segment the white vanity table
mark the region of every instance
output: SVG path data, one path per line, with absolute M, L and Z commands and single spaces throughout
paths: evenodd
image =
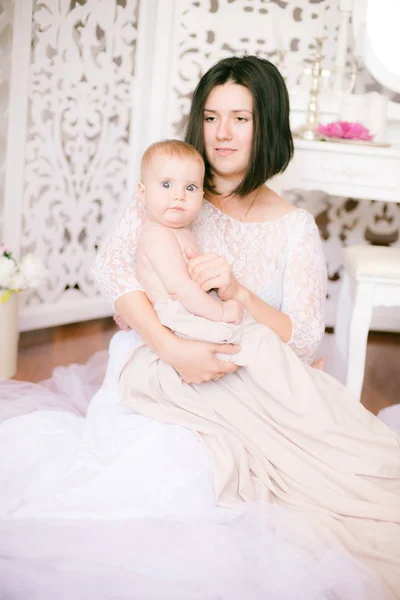
M 286 171 L 272 180 L 271 186 L 276 192 L 284 196 L 287 191 L 295 189 L 324 192 L 331 195 L 360 200 L 400 203 L 400 144 L 389 147 L 381 147 L 356 144 L 350 144 L 294 139 L 295 150 L 294 156 Z M 372 329 L 394 331 L 400 331 L 399 313 L 397 309 L 383 309 L 377 308 L 374 314 Z M 332 327 L 335 323 L 335 311 L 331 308 L 326 310 L 326 325 Z
M 290 189 L 317 190 L 333 195 L 351 198 L 389 202 L 400 202 L 400 107 L 389 101 L 384 139 L 391 142 L 391 147 L 354 143 L 338 143 L 295 139 L 295 153 L 292 161 L 284 174 L 274 179 L 271 186 L 280 193 Z M 372 71 L 377 79 L 392 89 L 400 92 L 400 73 L 389 71 L 385 61 L 393 61 L 394 46 L 388 53 L 381 30 L 384 25 L 387 30 L 394 23 L 392 13 L 397 3 L 393 0 L 384 0 L 393 7 L 385 13 L 380 12 L 378 0 L 340 0 L 340 8 L 342 19 L 338 42 L 335 85 L 329 93 L 319 94 L 317 122 L 326 122 L 338 120 L 340 113 L 340 105 L 347 95 L 339 91 L 343 82 L 348 41 L 348 28 L 351 15 L 354 38 L 360 40 L 360 32 L 364 31 L 363 44 L 357 43 L 358 48 L 357 53 L 362 56 L 365 63 Z M 293 131 L 306 122 L 306 107 L 309 100 L 303 88 L 290 90 L 291 114 L 291 126 Z M 383 21 L 377 35 L 371 24 L 372 16 L 375 26 L 378 13 Z
M 400 203 L 400 105 L 392 102 L 387 103 L 386 118 L 372 107 L 369 111 L 353 109 L 352 118 L 343 117 L 342 102 L 349 98 L 336 85 L 329 90 L 324 89 L 319 96 L 317 122 L 327 123 L 341 119 L 355 121 L 359 119 L 373 131 L 378 131 L 377 139 L 389 142 L 391 146 L 363 143 L 342 143 L 294 138 L 295 151 L 293 159 L 284 174 L 276 177 L 271 183 L 274 190 L 283 195 L 290 190 L 319 191 L 330 195 L 359 200 Z M 377 10 L 377 0 L 339 0 L 343 18 L 338 44 L 338 80 L 343 80 L 348 40 L 348 23 L 351 12 L 354 38 L 359 38 L 360 30 L 365 30 L 368 8 Z M 400 92 L 400 70 L 389 72 L 386 67 L 387 48 L 379 46 L 382 38 L 381 27 L 376 43 L 371 44 L 372 34 L 368 28 L 364 34 L 364 43 L 358 47 L 364 63 L 373 72 L 376 79 L 394 91 Z M 303 86 L 290 90 L 291 116 L 291 127 L 294 132 L 306 123 L 307 116 L 306 107 L 311 98 Z M 379 307 L 374 314 L 372 329 L 400 331 L 400 322 L 398 309 L 382 311 Z M 378 12 L 381 18 L 386 20 L 386 31 L 391 14 L 389 3 L 395 7 L 397 0 L 386 0 L 388 12 Z M 335 326 L 335 313 L 331 304 L 326 314 L 326 325 Z M 350 105 L 364 107 L 362 103 L 369 102 L 361 96 L 353 96 L 350 100 Z M 382 129 L 375 130 L 371 124 L 364 120 L 367 114 L 372 117 L 375 125 L 381 121 Z M 389 54 L 390 59 L 394 51 L 391 47 Z
M 386 202 L 400 202 L 400 146 L 388 147 L 381 147 L 356 144 L 350 144 L 294 139 L 295 149 L 294 157 L 284 174 L 273 179 L 272 186 L 276 192 L 282 193 L 286 190 L 297 189 L 322 191 L 332 195 L 369 200 L 378 200 Z

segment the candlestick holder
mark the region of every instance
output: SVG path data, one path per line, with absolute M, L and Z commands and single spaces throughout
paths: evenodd
M 363 62 L 361 57 L 354 52 L 352 57 L 350 74 L 348 87 L 345 92 L 345 96 L 353 93 L 356 84 L 356 80 L 358 75 L 361 71 Z
M 302 139 L 311 141 L 320 139 L 321 137 L 317 131 L 318 123 L 318 98 L 320 90 L 320 84 L 322 72 L 322 50 L 324 37 L 317 37 L 315 40 L 315 56 L 311 65 L 311 86 L 309 100 L 307 110 L 307 119 L 305 124 L 301 127 L 295 130 L 294 135 Z
M 277 56 L 277 61 L 276 66 L 282 75 L 283 76 L 284 76 L 285 66 L 285 62 L 287 51 L 282 49 L 278 49 L 276 52 Z

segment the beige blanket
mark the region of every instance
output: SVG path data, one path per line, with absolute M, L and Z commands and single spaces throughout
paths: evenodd
M 337 542 L 381 577 L 390 598 L 400 598 L 400 439 L 384 424 L 363 407 L 344 386 L 327 374 L 303 364 L 289 347 L 270 329 L 257 323 L 247 314 L 241 326 L 216 323 L 191 315 L 176 300 L 156 304 L 156 310 L 162 323 L 183 337 L 216 342 L 241 342 L 241 351 L 232 359 L 243 368 L 218 380 L 196 385 L 185 385 L 172 367 L 161 360 L 144 344 L 136 348 L 120 375 L 121 401 L 141 414 L 163 422 L 183 425 L 200 435 L 211 457 L 217 503 L 228 508 L 244 501 L 275 502 L 296 511 L 317 528 L 324 539 Z

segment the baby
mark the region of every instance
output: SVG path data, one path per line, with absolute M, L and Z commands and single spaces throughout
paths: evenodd
M 145 207 L 146 215 L 141 231 L 137 248 L 137 276 L 146 294 L 153 305 L 162 300 L 171 299 L 179 301 L 189 313 L 211 320 L 235 324 L 240 323 L 243 317 L 243 308 L 239 303 L 233 300 L 222 302 L 207 293 L 195 282 L 189 276 L 186 265 L 185 248 L 190 247 L 198 251 L 194 235 L 187 227 L 197 216 L 203 203 L 203 183 L 205 167 L 201 155 L 190 145 L 177 140 L 166 140 L 151 145 L 144 153 L 141 165 L 141 182 L 138 186 L 138 195 Z

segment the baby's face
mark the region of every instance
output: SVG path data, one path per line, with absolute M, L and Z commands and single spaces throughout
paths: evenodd
M 146 208 L 147 217 L 163 225 L 174 228 L 183 228 L 190 224 L 197 216 L 203 201 L 204 164 L 193 157 L 179 157 L 166 155 L 160 152 L 154 156 L 144 170 L 142 182 L 139 187 L 139 193 L 143 200 Z

